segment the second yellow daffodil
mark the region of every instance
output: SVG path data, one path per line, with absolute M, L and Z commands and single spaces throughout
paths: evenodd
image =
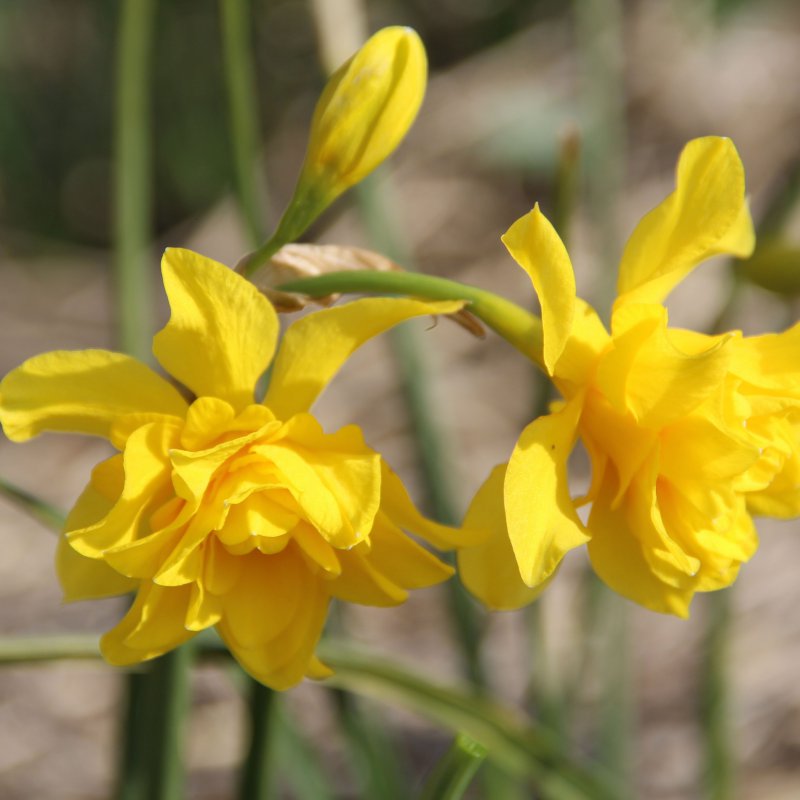
M 460 571 L 465 584 L 491 607 L 510 608 L 528 603 L 552 576 L 567 551 L 585 543 L 595 572 L 614 590 L 650 609 L 686 616 L 693 593 L 727 587 L 758 546 L 751 513 L 794 517 L 800 510 L 800 325 L 781 334 L 747 337 L 736 331 L 715 336 L 669 327 L 663 300 L 700 262 L 719 253 L 747 257 L 755 243 L 746 198 L 743 166 L 731 141 L 711 136 L 689 142 L 679 159 L 675 192 L 642 219 L 628 242 L 622 258 L 610 333 L 590 306 L 576 297 L 574 274 L 564 245 L 538 207 L 514 224 L 502 239 L 513 257 L 529 274 L 542 306 L 543 344 L 537 358 L 563 396 L 549 414 L 533 421 L 521 435 L 502 480 L 495 473 L 473 503 L 472 518 L 499 520 L 493 540 L 460 554 Z M 578 438 L 591 459 L 592 481 L 585 498 L 572 499 L 566 465 Z M 578 515 L 579 506 L 591 504 L 586 524 Z

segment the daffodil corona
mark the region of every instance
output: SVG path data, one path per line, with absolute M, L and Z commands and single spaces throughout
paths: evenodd
M 9 439 L 22 442 L 46 430 L 75 432 L 106 437 L 120 452 L 95 467 L 90 482 L 70 514 L 57 554 L 57 568 L 67 601 L 135 592 L 135 600 L 121 622 L 101 639 L 102 652 L 109 662 L 123 666 L 158 656 L 213 625 L 246 670 L 278 690 L 327 671 L 314 655 L 331 598 L 382 607 L 402 603 L 409 590 L 447 579 L 452 570 L 404 533 L 409 530 L 436 546 L 450 548 L 466 535 L 428 521 L 415 509 L 399 479 L 352 425 L 327 434 L 307 410 L 352 351 L 368 338 L 410 317 L 456 311 L 462 303 L 381 298 L 358 301 L 303 317 L 288 328 L 272 366 L 270 385 L 263 403 L 253 401 L 256 382 L 273 359 L 279 328 L 274 309 L 254 286 L 224 266 L 189 251 L 169 249 L 161 265 L 172 318 L 154 340 L 154 355 L 185 393 L 134 358 L 107 351 L 52 352 L 30 359 L 0 382 L 0 420 Z
M 753 250 L 754 234 L 745 196 L 744 172 L 736 150 L 728 139 L 711 137 L 690 141 L 679 159 L 675 192 L 642 219 L 626 245 L 619 271 L 618 290 L 609 333 L 591 307 L 576 297 L 573 271 L 565 247 L 538 207 L 514 224 L 502 239 L 513 257 L 528 272 L 542 306 L 543 344 L 537 358 L 564 398 L 523 431 L 503 476 L 495 472 L 473 503 L 471 518 L 498 521 L 493 539 L 459 555 L 460 572 L 469 589 L 493 608 L 515 608 L 533 599 L 570 549 L 586 543 L 594 570 L 615 591 L 651 609 L 686 616 L 693 593 L 727 587 L 758 546 L 751 513 L 788 517 L 800 512 L 800 325 L 780 334 L 745 337 L 738 331 L 714 336 L 669 327 L 663 298 L 702 261 L 719 253 L 745 257 Z M 568 486 L 567 459 L 580 438 L 591 459 L 592 481 L 585 498 L 573 500 Z M 592 504 L 585 526 L 576 511 L 581 504 Z

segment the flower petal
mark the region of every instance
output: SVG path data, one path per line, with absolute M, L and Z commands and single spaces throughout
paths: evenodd
M 223 265 L 188 250 L 169 248 L 162 259 L 162 274 L 171 309 L 170 321 L 154 338 L 153 351 L 162 366 L 197 396 L 211 396 L 227 401 L 238 411 L 251 402 L 256 382 L 269 364 L 275 349 L 279 325 L 275 312 L 268 300 L 249 282 Z
M 31 358 L 5 376 L 0 385 L 0 416 L 6 436 L 13 441 L 23 441 L 46 431 L 67 431 L 95 435 L 110 439 L 112 427 L 120 418 L 130 414 L 150 414 L 183 417 L 188 406 L 175 388 L 144 364 L 128 356 L 103 350 L 54 351 Z
M 368 559 L 371 565 L 387 576 L 397 585 L 407 589 L 415 589 L 435 585 L 452 576 L 453 569 L 420 545 L 394 525 L 385 513 L 379 511 L 370 538 L 370 548 Z
M 331 581 L 327 587 L 332 596 L 346 602 L 381 607 L 389 607 L 401 604 L 408 598 L 408 592 L 375 566 L 361 547 L 346 551 L 340 551 L 339 556 L 342 572 L 336 579 Z
M 575 312 L 576 289 L 573 269 L 566 249 L 552 225 L 541 212 L 537 203 L 531 212 L 515 222 L 501 239 L 511 255 L 530 277 L 541 304 L 544 339 L 544 363 L 551 376 L 571 334 Z
M 651 610 L 688 618 L 688 608 L 696 588 L 688 578 L 681 589 L 658 578 L 644 552 L 644 545 L 631 529 L 627 515 L 628 510 L 623 503 L 613 508 L 612 501 L 617 493 L 614 480 L 607 480 L 600 495 L 594 502 L 588 525 L 593 534 L 587 548 L 593 568 L 600 578 L 612 589 L 621 595 Z
M 508 531 L 523 582 L 530 587 L 537 587 L 550 577 L 567 551 L 586 542 L 589 538 L 577 514 L 569 493 L 567 473 L 567 462 L 575 441 L 578 421 L 582 407 L 582 398 L 578 397 L 553 414 L 538 418 L 525 428 L 515 448 L 507 468 L 504 493 Z
M 132 542 L 145 530 L 146 514 L 165 502 L 171 495 L 170 472 L 166 452 L 177 439 L 179 430 L 172 426 L 151 423 L 134 432 L 131 436 L 122 457 L 124 466 L 124 486 L 118 499 L 106 517 L 95 524 L 82 528 L 69 529 L 67 535 L 73 547 L 85 556 L 102 559 L 108 549 Z
M 65 534 L 59 538 L 56 554 L 56 571 L 64 593 L 64 602 L 71 602 L 76 600 L 102 598 L 126 593 L 136 588 L 138 582 L 120 574 L 103 561 L 81 555 L 70 544 Z M 68 515 L 65 527 L 66 531 L 87 527 L 95 524 L 104 518 L 112 508 L 122 487 L 123 476 L 121 458 L 117 456 L 102 463 L 95 468 L 93 479 L 85 489 Z M 118 491 L 106 492 L 107 485 L 115 483 Z M 101 476 L 103 472 L 113 473 L 108 481 Z
M 412 501 L 400 477 L 382 460 L 381 495 L 381 509 L 392 523 L 400 528 L 416 535 L 425 540 L 440 550 L 450 550 L 458 547 L 475 545 L 485 541 L 489 531 L 465 527 L 457 528 L 437 523 L 422 515 Z
M 243 573 L 231 593 L 224 597 L 225 612 L 217 628 L 233 654 L 246 670 L 257 679 L 277 690 L 287 689 L 299 682 L 308 671 L 315 668 L 314 650 L 321 634 L 330 598 L 322 584 L 327 582 L 316 578 L 308 572 L 300 555 L 290 547 L 282 554 L 266 557 L 255 554 L 248 557 L 254 560 L 250 575 Z M 244 589 L 239 586 L 242 580 L 248 585 Z
M 465 525 L 476 528 L 484 528 L 492 532 L 489 541 L 475 547 L 463 548 L 458 551 L 458 572 L 463 583 L 470 592 L 488 607 L 495 610 L 514 610 L 529 604 L 539 596 L 550 580 L 546 580 L 534 588 L 529 587 L 522 580 L 505 522 L 504 497 L 504 484 L 507 465 L 498 465 L 478 491 L 470 506 L 465 518 Z
M 631 305 L 615 309 L 613 320 L 613 347 L 605 353 L 598 367 L 597 382 L 603 393 L 620 412 L 629 411 L 640 426 L 657 429 L 685 416 L 721 385 L 729 364 L 728 337 L 707 337 L 706 350 L 695 353 L 682 353 L 674 344 L 667 326 L 667 310 L 661 305 Z
M 744 170 L 738 153 L 729 138 L 705 137 L 690 141 L 683 150 L 678 162 L 675 191 L 640 221 L 626 245 L 620 265 L 617 305 L 633 302 L 659 303 L 701 262 L 715 255 L 724 254 L 746 257 L 752 252 L 755 242 L 752 222 L 746 200 Z
M 140 587 L 133 605 L 119 624 L 101 638 L 100 647 L 104 658 L 110 663 L 117 666 L 126 666 L 153 658 L 173 649 L 194 636 L 195 632 L 186 629 L 184 624 L 191 597 L 191 587 L 165 588 L 144 581 Z
M 310 314 L 294 322 L 286 331 L 274 364 L 269 387 L 264 403 L 281 419 L 287 420 L 296 413 L 307 411 L 349 356 L 369 339 L 408 319 L 418 316 L 454 313 L 464 306 L 462 302 L 429 302 L 400 298 L 369 298 L 350 302 L 344 305 Z

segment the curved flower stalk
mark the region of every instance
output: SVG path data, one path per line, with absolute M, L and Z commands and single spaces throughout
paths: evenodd
M 515 223 L 502 239 L 511 254 L 530 277 L 542 306 L 543 344 L 537 358 L 563 396 L 548 415 L 535 420 L 522 432 L 503 479 L 494 474 L 474 501 L 470 516 L 507 521 L 490 541 L 459 555 L 460 574 L 469 589 L 493 608 L 519 607 L 530 601 L 554 573 L 566 552 L 585 543 L 595 571 L 612 589 L 650 609 L 686 617 L 693 594 L 729 586 L 758 545 L 751 514 L 787 517 L 800 513 L 800 324 L 781 334 L 746 337 L 737 331 L 715 336 L 669 327 L 663 300 L 701 261 L 719 254 L 749 256 L 755 239 L 746 201 L 743 166 L 731 141 L 713 136 L 689 142 L 678 160 L 676 191 L 641 220 L 624 249 L 609 333 L 589 305 L 576 297 L 573 270 L 563 244 L 538 207 Z M 591 456 L 592 480 L 586 496 L 574 501 L 568 488 L 567 461 L 578 438 Z M 576 510 L 583 504 L 592 504 L 586 525 Z
M 241 261 L 236 269 L 248 276 L 283 245 L 297 240 L 322 211 L 343 192 L 362 180 L 393 152 L 405 136 L 416 117 L 424 97 L 427 77 L 427 60 L 424 46 L 415 31 L 406 27 L 395 26 L 382 29 L 372 36 L 353 57 L 343 64 L 330 78 L 315 108 L 306 155 L 293 196 L 275 232 L 267 243 Z
M 404 533 L 409 530 L 439 548 L 450 548 L 471 535 L 431 523 L 417 512 L 399 479 L 352 425 L 327 434 L 309 413 L 310 406 L 349 355 L 367 339 L 410 317 L 455 312 L 462 303 L 380 298 L 362 300 L 306 316 L 289 326 L 273 361 L 279 327 L 274 309 L 253 285 L 224 266 L 186 250 L 169 249 L 161 265 L 172 314 L 167 326 L 154 337 L 154 355 L 186 393 L 133 358 L 107 351 L 53 352 L 34 357 L 7 375 L 0 385 L 0 420 L 9 439 L 22 442 L 44 431 L 69 431 L 105 437 L 121 452 L 95 467 L 90 482 L 70 514 L 57 552 L 57 568 L 67 601 L 136 592 L 135 602 L 120 623 L 101 638 L 102 653 L 111 664 L 128 665 L 158 656 L 214 625 L 244 668 L 267 685 L 283 690 L 307 676 L 322 677 L 327 671 L 314 655 L 330 598 L 383 607 L 403 603 L 409 590 L 441 582 L 452 570 Z M 263 403 L 254 402 L 254 386 L 271 361 L 273 378 Z

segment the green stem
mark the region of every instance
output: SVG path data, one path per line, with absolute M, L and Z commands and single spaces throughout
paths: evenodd
M 116 84 L 115 133 L 115 277 L 120 346 L 126 352 L 142 360 L 148 360 L 150 356 L 152 329 L 152 290 L 148 265 L 148 251 L 151 240 L 152 189 L 151 184 L 151 120 L 149 98 L 149 88 L 151 76 L 151 55 L 155 24 L 156 0 L 124 0 L 121 6 Z
M 449 750 L 437 763 L 420 796 L 420 800 L 460 800 L 463 796 L 486 757 L 488 752 L 483 746 L 464 734 L 459 733 Z
M 147 737 L 148 788 L 146 796 L 149 800 L 180 800 L 184 797 L 183 786 L 184 779 L 183 754 L 184 723 L 189 709 L 189 683 L 187 679 L 193 658 L 194 648 L 192 643 L 187 643 L 154 661 L 149 674 L 150 680 L 145 688 L 145 700 L 149 718 L 147 726 Z
M 274 691 L 248 676 L 249 690 L 248 706 L 250 719 L 250 733 L 248 749 L 243 766 L 238 796 L 246 800 L 264 800 L 270 796 L 271 788 L 271 739 L 272 715 L 276 697 Z
M 705 770 L 704 781 L 706 788 L 705 796 L 711 800 L 730 800 L 734 797 L 735 776 L 733 752 L 730 733 L 728 678 L 727 661 L 731 614 L 731 589 L 711 593 L 707 599 L 709 616 L 706 628 L 701 687 L 701 717 L 704 734 L 705 758 Z
M 257 114 L 258 102 L 253 64 L 252 37 L 249 17 L 250 7 L 247 0 L 220 0 L 220 9 L 223 37 L 223 51 L 227 89 L 230 131 L 234 162 L 236 191 L 240 212 L 250 241 L 255 244 L 263 240 L 265 233 L 265 214 L 258 184 L 258 144 L 260 137 Z
M 407 272 L 343 271 L 285 283 L 275 288 L 282 291 L 302 293 L 314 297 L 325 296 L 332 293 L 370 293 L 414 296 L 434 300 L 465 300 L 469 310 L 527 357 L 538 364 L 542 364 L 542 326 L 539 318 L 512 302 L 494 293 L 448 279 Z

